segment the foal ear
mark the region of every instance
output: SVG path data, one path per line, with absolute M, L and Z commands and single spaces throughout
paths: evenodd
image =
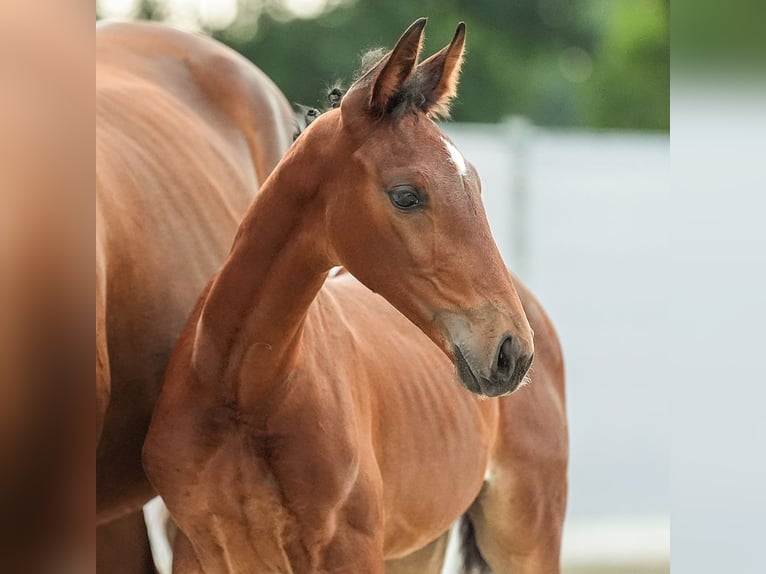
M 465 38 L 465 24 L 461 21 L 450 44 L 437 53 L 422 62 L 417 68 L 418 87 L 423 97 L 423 101 L 420 106 L 423 111 L 430 114 L 448 115 L 450 100 L 456 95 L 458 82 L 464 54 Z
M 374 78 L 369 98 L 369 108 L 375 112 L 382 113 L 387 110 L 392 99 L 397 93 L 406 79 L 410 76 L 414 69 L 421 49 L 424 28 L 427 22 L 427 18 L 419 18 L 403 34 L 391 52 L 377 63 L 370 72 Z

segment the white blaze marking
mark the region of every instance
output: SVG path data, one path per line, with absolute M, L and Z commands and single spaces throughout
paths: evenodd
M 456 167 L 458 171 L 461 176 L 465 176 L 467 172 L 467 168 L 465 160 L 463 156 L 453 144 L 444 138 L 441 138 L 450 156 L 451 161 Z

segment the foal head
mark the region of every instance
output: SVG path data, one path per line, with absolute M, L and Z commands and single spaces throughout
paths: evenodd
M 455 93 L 464 50 L 465 26 L 460 23 L 451 44 L 418 65 L 425 18 L 409 27 L 392 51 L 371 68 L 348 90 L 339 108 L 323 115 L 301 136 L 311 140 L 321 137 L 333 154 L 327 159 L 319 192 L 323 197 L 329 254 L 334 264 L 341 264 L 372 290 L 379 293 L 426 333 L 454 362 L 463 385 L 475 393 L 494 397 L 515 390 L 532 364 L 533 336 L 511 278 L 492 238 L 481 199 L 479 174 L 431 119 L 433 114 L 446 114 L 448 102 Z M 408 350 L 402 347 L 403 361 Z

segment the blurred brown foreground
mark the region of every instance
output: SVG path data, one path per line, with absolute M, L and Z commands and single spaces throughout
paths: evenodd
M 85 572 L 92 571 L 92 535 L 95 510 L 91 375 L 85 372 L 92 336 L 90 301 L 93 285 L 88 269 L 92 270 L 93 166 L 92 6 L 67 0 L 14 3 L 2 0 L 0 10 L 0 573 Z

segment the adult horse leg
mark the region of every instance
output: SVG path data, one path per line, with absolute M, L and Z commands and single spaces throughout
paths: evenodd
M 143 512 L 138 511 L 97 527 L 97 572 L 101 574 L 154 574 L 155 570 L 145 524 Z
M 438 538 L 419 550 L 403 558 L 385 562 L 385 574 L 439 574 L 442 569 L 450 534 L 450 529 Z

